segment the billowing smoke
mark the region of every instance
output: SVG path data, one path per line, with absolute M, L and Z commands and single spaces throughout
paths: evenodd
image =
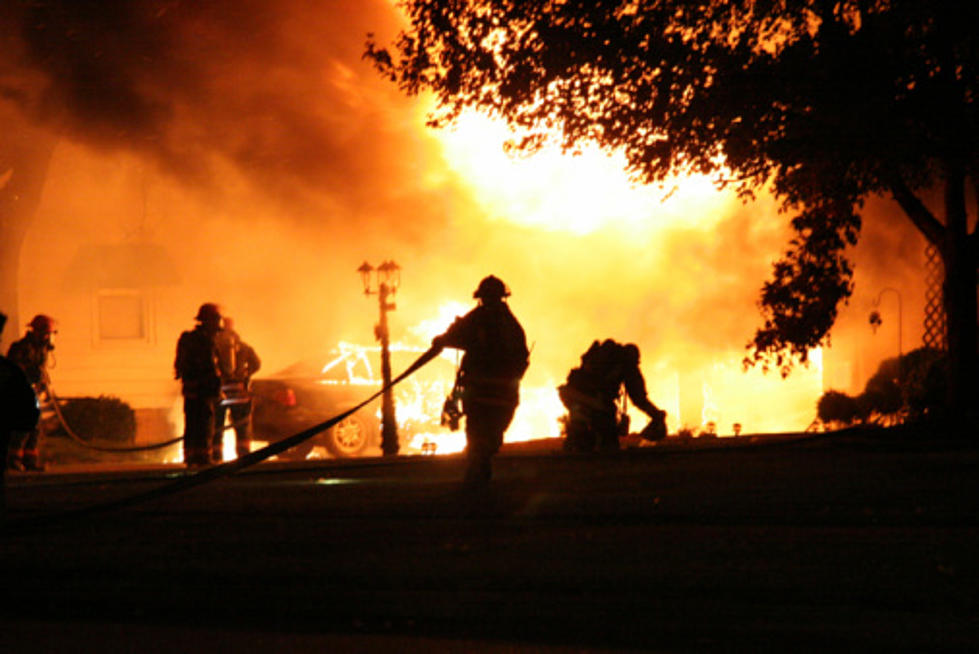
M 448 301 L 468 305 L 479 278 L 492 272 L 511 285 L 513 307 L 535 347 L 527 384 L 558 384 L 593 339 L 610 337 L 639 344 L 653 399 L 685 424 L 697 426 L 713 406 L 725 432 L 733 420 L 764 429 L 771 402 L 756 400 L 783 382 L 753 373 L 750 382 L 739 382 L 744 348 L 761 319 L 755 307 L 759 288 L 788 238 L 787 222 L 767 199 L 748 206 L 722 194 L 684 210 L 647 204 L 627 221 L 611 208 L 593 230 L 561 229 L 566 217 L 553 211 L 546 225 L 523 219 L 519 203 L 495 204 L 506 184 L 477 167 L 465 170 L 435 132 L 423 128 L 426 99 L 405 98 L 362 59 L 366 34 L 373 31 L 381 43 L 394 37 L 400 22 L 392 3 L 381 0 L 240 0 L 222 2 L 94 0 L 12 0 L 0 9 L 0 102 L 60 138 L 33 229 L 24 245 L 22 304 L 26 312 L 48 308 L 43 303 L 72 280 L 45 275 L 46 261 L 77 259 L 79 243 L 155 242 L 170 248 L 178 297 L 169 299 L 182 309 L 157 319 L 160 344 L 152 364 L 167 376 L 176 333 L 190 326 L 197 304 L 210 299 L 223 303 L 272 371 L 341 340 L 371 342 L 377 302 L 363 298 L 355 269 L 364 261 L 396 260 L 403 267 L 403 284 L 392 320 L 393 338 L 420 338 L 408 328 L 434 317 Z M 894 247 L 911 258 L 914 238 L 870 230 L 872 249 L 858 260 L 858 303 L 897 273 L 912 281 L 918 273 L 895 272 Z M 614 200 L 602 184 L 584 182 L 572 191 L 597 199 L 597 214 Z M 802 413 L 811 416 L 819 387 L 802 384 Z M 86 331 L 69 321 L 60 327 L 66 358 L 74 334 Z M 570 193 L 572 189 L 542 187 L 541 193 Z M 866 329 L 855 318 L 842 329 Z
M 181 242 L 176 261 L 182 279 L 201 290 L 187 301 L 189 319 L 196 304 L 209 297 L 227 304 L 232 311 L 266 322 L 270 313 L 281 335 L 272 348 L 296 351 L 319 336 L 323 341 L 341 336 L 352 310 L 336 311 L 333 304 L 350 304 L 359 283 L 354 270 L 363 258 L 398 258 L 398 252 L 439 242 L 440 227 L 465 199 L 446 176 L 433 178 L 430 171 L 441 167 L 436 139 L 422 128 L 424 110 L 379 77 L 361 57 L 367 32 L 395 34 L 399 16 L 383 0 L 321 3 L 256 0 L 228 2 L 14 1 L 1 8 L 0 100 L 19 109 L 23 117 L 61 136 L 39 219 L 50 216 L 58 232 L 89 231 L 108 241 L 136 238 Z M 72 251 L 57 252 L 59 234 L 45 234 L 45 257 L 71 258 Z M 362 301 L 354 311 L 366 314 Z
M 324 195 L 338 193 L 379 214 L 397 192 L 377 196 L 375 179 L 404 181 L 406 169 L 425 163 L 424 137 L 403 127 L 411 121 L 411 104 L 395 101 L 397 91 L 376 77 L 360 59 L 367 29 L 394 31 L 396 15 L 381 0 L 322 3 L 257 0 L 210 2 L 95 0 L 23 2 L 16 0 L 6 9 L 4 42 L 8 47 L 0 93 L 64 136 L 106 150 L 133 152 L 152 160 L 164 174 L 220 187 L 219 165 L 225 162 L 294 211 L 298 205 L 311 212 L 325 208 Z M 350 216 L 320 213 L 316 221 L 345 220 Z M 414 151 L 421 159 L 415 162 L 390 153 Z

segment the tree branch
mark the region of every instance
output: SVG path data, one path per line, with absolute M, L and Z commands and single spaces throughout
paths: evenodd
M 945 247 L 944 236 L 946 228 L 927 208 L 902 180 L 895 178 L 890 180 L 888 185 L 894 198 L 898 203 L 911 221 L 931 244 L 943 251 Z

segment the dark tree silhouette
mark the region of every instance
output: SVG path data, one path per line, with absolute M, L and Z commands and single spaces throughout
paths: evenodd
M 525 136 L 511 146 L 532 152 L 548 133 L 559 133 L 565 149 L 590 141 L 625 153 L 631 175 L 649 183 L 682 173 L 715 173 L 720 185 L 733 185 L 746 200 L 765 188 L 775 193 L 797 234 L 760 293 L 764 323 L 750 343 L 746 365 L 774 366 L 785 374 L 815 346 L 825 342 L 840 305 L 852 292 L 852 271 L 844 251 L 858 239 L 862 203 L 870 196 L 892 197 L 925 238 L 939 249 L 946 267 L 945 298 L 951 366 L 949 401 L 960 410 L 971 405 L 977 376 L 977 235 L 966 208 L 967 182 L 979 188 L 976 148 L 977 36 L 979 3 L 908 0 L 799 0 L 795 3 L 760 0 L 571 0 L 548 2 L 513 0 L 406 0 L 400 4 L 410 22 L 389 51 L 369 36 L 365 56 L 410 95 L 431 90 L 439 102 L 430 124 L 441 127 L 469 106 L 503 118 Z M 944 190 L 943 215 L 937 215 L 922 202 L 925 192 Z

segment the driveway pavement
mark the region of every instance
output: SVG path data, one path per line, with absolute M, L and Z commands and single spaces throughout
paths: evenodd
M 123 470 L 66 470 L 10 478 L 7 520 L 0 543 L 0 565 L 14 601 L 4 612 L 0 651 L 212 651 L 234 647 L 252 651 L 661 651 L 885 649 L 906 651 L 973 650 L 979 645 L 979 558 L 979 446 L 852 433 L 812 438 L 769 437 L 717 443 L 671 443 L 608 455 L 565 455 L 551 442 L 510 448 L 495 461 L 493 486 L 475 494 L 459 487 L 463 461 L 457 456 L 262 465 L 188 490 L 106 511 L 89 510 L 174 483 L 187 473 L 177 466 L 145 466 Z

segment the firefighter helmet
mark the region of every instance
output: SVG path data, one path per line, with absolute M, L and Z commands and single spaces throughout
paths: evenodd
M 500 279 L 492 275 L 483 278 L 473 295 L 474 298 L 485 299 L 499 299 L 510 295 L 510 291 Z
M 221 312 L 219 306 L 214 303 L 204 303 L 199 308 L 195 320 L 202 321 L 212 318 L 219 320 L 221 319 Z
M 28 325 L 32 331 L 42 334 L 54 333 L 55 331 L 56 322 L 54 318 L 44 314 L 38 314 L 32 319 Z

